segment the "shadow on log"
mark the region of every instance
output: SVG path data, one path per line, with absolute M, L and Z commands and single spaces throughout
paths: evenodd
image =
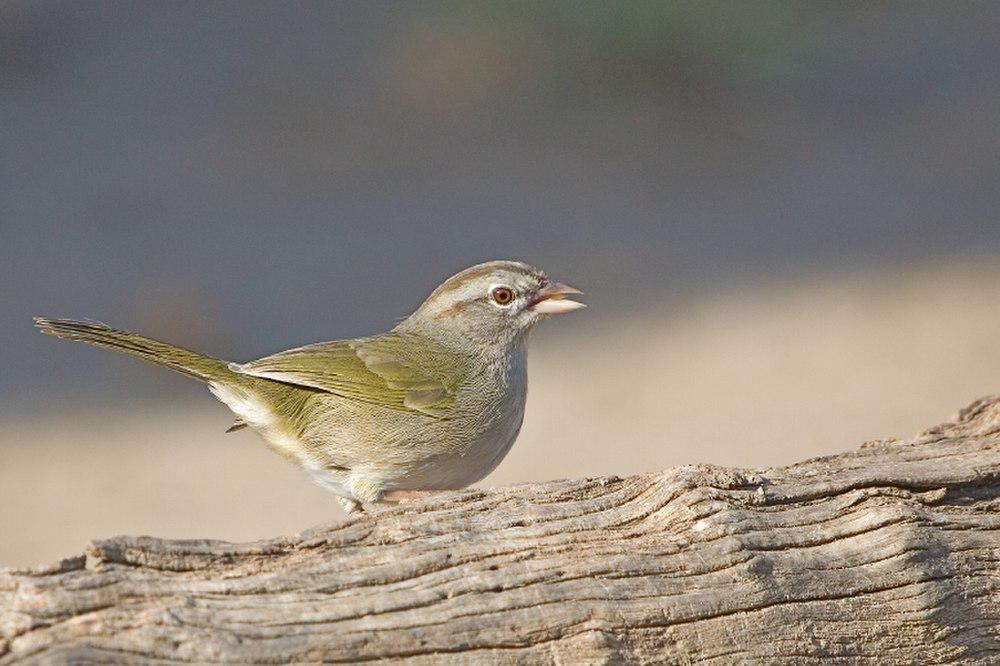
M 0 573 L 0 662 L 353 662 L 389 658 L 426 662 L 542 663 L 748 661 L 800 663 L 823 658 L 908 663 L 1000 659 L 1000 398 L 983 399 L 912 441 L 873 441 L 852 452 L 772 469 L 749 471 L 698 465 L 627 478 L 610 477 L 461 492 L 352 517 L 296 536 L 246 544 L 122 537 L 90 543 L 84 554 L 48 568 Z

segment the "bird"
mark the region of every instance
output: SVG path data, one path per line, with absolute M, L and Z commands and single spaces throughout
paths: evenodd
M 547 316 L 575 311 L 586 306 L 568 297 L 583 293 L 574 287 L 549 279 L 544 272 L 521 261 L 501 260 L 477 264 L 446 279 L 413 312 L 385 334 L 309 344 L 243 363 L 228 362 L 90 320 L 35 318 L 35 326 L 44 334 L 80 341 L 149 361 L 206 383 L 210 392 L 237 416 L 228 432 L 250 428 L 275 452 L 302 469 L 315 484 L 335 495 L 348 514 L 375 503 L 398 503 L 472 485 L 492 472 L 511 449 L 522 426 L 527 394 L 527 340 L 533 327 Z

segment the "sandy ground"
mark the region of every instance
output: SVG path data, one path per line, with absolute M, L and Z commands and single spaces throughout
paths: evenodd
M 523 432 L 513 452 L 483 486 L 584 475 L 625 474 L 696 462 L 763 467 L 848 449 L 867 439 L 907 436 L 944 419 L 973 399 L 1000 389 L 1000 261 L 981 259 L 896 267 L 838 275 L 828 274 L 717 290 L 664 312 L 645 312 L 620 320 L 590 312 L 579 315 L 579 327 L 562 326 L 558 335 L 539 334 L 532 349 L 529 407 Z M 99 411 L 70 411 L 42 419 L 36 414 L 7 415 L 0 431 L 0 566 L 31 565 L 78 553 L 90 538 L 126 533 L 247 540 L 294 532 L 341 515 L 335 501 L 263 447 L 252 433 L 224 434 L 231 417 L 207 395 L 200 401 L 150 404 L 139 413 L 122 414 L 109 405 Z

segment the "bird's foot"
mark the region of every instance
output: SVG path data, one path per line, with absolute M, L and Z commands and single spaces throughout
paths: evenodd
M 445 490 L 388 490 L 383 493 L 382 499 L 387 502 L 404 503 L 421 499 L 445 492 Z
M 338 502 L 340 503 L 346 514 L 363 511 L 362 504 L 354 500 L 343 497 L 337 497 Z

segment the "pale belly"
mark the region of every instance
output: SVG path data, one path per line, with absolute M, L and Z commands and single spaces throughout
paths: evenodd
M 432 424 L 425 429 L 418 428 L 401 437 L 383 420 L 380 425 L 385 429 L 372 440 L 372 433 L 346 432 L 344 428 L 333 426 L 324 441 L 313 440 L 307 448 L 315 453 L 304 457 L 299 462 L 314 483 L 338 495 L 365 502 L 374 500 L 373 494 L 386 490 L 450 490 L 463 488 L 482 480 L 498 466 L 516 441 L 523 419 L 523 402 L 493 420 L 484 428 L 479 424 L 469 424 L 466 429 L 457 423 L 442 431 Z M 280 436 L 269 442 L 274 449 L 287 447 L 287 440 Z M 333 460 L 317 453 L 321 451 L 330 452 Z M 380 434 L 392 441 L 378 438 Z
M 495 469 L 507 454 L 516 440 L 520 423 L 516 426 L 480 439 L 465 455 L 441 454 L 414 461 L 394 473 L 383 465 L 359 464 L 352 468 L 341 471 L 306 463 L 301 466 L 313 482 L 338 496 L 364 502 L 377 501 L 375 495 L 387 490 L 453 490 L 467 487 L 483 479 Z
M 491 428 L 476 438 L 475 442 L 461 453 L 444 453 L 434 456 L 405 476 L 394 481 L 394 486 L 403 489 L 457 489 L 466 487 L 483 479 L 497 467 L 510 450 L 517 438 L 523 419 L 523 409 L 515 409 L 506 417 L 493 424 Z

